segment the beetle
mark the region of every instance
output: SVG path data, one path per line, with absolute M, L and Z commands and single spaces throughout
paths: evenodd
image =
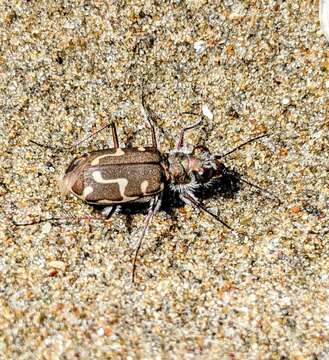
M 229 225 L 205 207 L 198 198 L 197 193 L 220 179 L 227 169 L 220 159 L 234 151 L 251 142 L 266 136 L 267 134 L 260 135 L 240 145 L 226 154 L 219 156 L 212 154 L 208 148 L 202 145 L 196 145 L 191 152 L 187 150 L 184 143 L 184 137 L 186 132 L 195 128 L 200 125 L 201 121 L 182 129 L 175 149 L 167 153 L 161 152 L 157 138 L 155 125 L 142 99 L 142 104 L 141 108 L 144 118 L 150 129 L 152 142 L 151 146 L 145 147 L 120 147 L 115 123 L 111 122 L 113 148 L 85 153 L 73 159 L 66 170 L 61 182 L 62 188 L 65 194 L 71 193 L 88 204 L 104 206 L 103 214 L 110 217 L 118 207 L 141 203 L 149 203 L 149 208 L 133 259 L 132 282 L 135 282 L 136 260 L 144 238 L 152 219 L 160 207 L 165 192 L 176 194 L 183 203 L 195 206 L 206 212 L 231 231 L 235 232 Z M 238 179 L 260 190 L 267 191 L 243 179 Z

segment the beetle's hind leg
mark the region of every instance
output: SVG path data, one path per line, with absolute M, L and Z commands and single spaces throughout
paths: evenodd
M 145 101 L 144 94 L 142 94 L 141 103 L 141 111 L 144 118 L 144 120 L 150 128 L 151 132 L 152 140 L 152 147 L 157 148 L 159 151 L 159 144 L 156 132 L 156 127 L 151 115 L 150 114 L 150 110 L 146 104 Z
M 144 227 L 137 246 L 134 257 L 133 261 L 132 278 L 132 283 L 134 283 L 135 282 L 136 266 L 137 257 L 140 249 L 142 245 L 143 240 L 145 236 L 149 226 L 153 218 L 153 217 L 158 210 L 160 208 L 161 204 L 162 193 L 161 193 L 157 195 L 151 200 L 151 204 L 149 209 L 148 214 L 145 220 Z

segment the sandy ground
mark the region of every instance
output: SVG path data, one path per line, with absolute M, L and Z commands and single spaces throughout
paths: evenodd
M 329 354 L 328 101 L 329 46 L 319 28 L 318 2 L 314 1 L 148 1 L 3 1 L 0 5 L 0 141 L 1 165 L 0 318 L 0 359 L 329 359 Z M 231 198 L 213 197 L 204 202 L 236 230 L 247 235 L 239 239 L 210 217 L 189 206 L 156 215 L 140 252 L 136 284 L 131 284 L 132 256 L 146 216 L 138 214 L 129 219 L 120 213 L 107 222 L 97 221 L 46 222 L 30 226 L 14 226 L 12 221 L 22 223 L 55 217 L 94 215 L 92 209 L 75 198 L 61 196 L 56 182 L 74 156 L 74 152 L 45 149 L 29 143 L 30 139 L 57 147 L 68 146 L 113 119 L 117 121 L 121 144 L 145 145 L 151 141 L 140 112 L 141 87 L 143 82 L 148 104 L 157 117 L 163 151 L 168 152 L 177 141 L 180 128 L 194 122 L 199 117 L 181 114 L 187 112 L 201 113 L 202 106 L 207 105 L 212 114 L 197 131 L 188 134 L 187 144 L 206 143 L 213 153 L 221 154 L 260 133 L 268 132 L 271 136 L 249 145 L 225 158 L 225 163 L 247 179 L 277 194 L 283 200 L 281 205 L 245 185 Z M 76 153 L 108 146 L 109 133 L 105 131 Z

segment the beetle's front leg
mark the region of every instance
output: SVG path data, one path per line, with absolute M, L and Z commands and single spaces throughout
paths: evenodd
M 177 150 L 181 149 L 184 145 L 184 136 L 186 131 L 191 130 L 195 128 L 201 124 L 202 122 L 202 120 L 199 120 L 197 123 L 193 124 L 192 125 L 182 129 L 180 133 L 180 137 L 178 142 L 176 146 L 176 150 Z
M 192 195 L 190 194 L 181 194 L 181 196 L 180 196 L 183 202 L 187 203 L 185 204 L 190 204 L 202 210 L 211 216 L 227 228 L 234 233 L 236 233 L 234 229 L 222 220 L 215 214 L 210 211 L 200 202 Z

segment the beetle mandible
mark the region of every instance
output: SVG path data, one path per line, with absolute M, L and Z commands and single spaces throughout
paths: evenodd
M 120 147 L 115 124 L 111 122 L 113 148 L 86 153 L 73 159 L 62 178 L 62 186 L 65 193 L 71 193 L 89 204 L 105 206 L 103 213 L 108 216 L 112 215 L 118 206 L 140 203 L 149 203 L 149 208 L 134 256 L 132 274 L 133 283 L 135 279 L 137 256 L 148 228 L 155 214 L 159 210 L 163 198 L 164 190 L 175 193 L 183 203 L 195 206 L 206 212 L 231 231 L 234 231 L 230 226 L 209 210 L 200 202 L 196 195 L 197 191 L 208 186 L 215 180 L 220 179 L 226 169 L 220 159 L 247 144 L 268 135 L 262 134 L 240 145 L 222 156 L 213 155 L 208 148 L 202 145 L 195 146 L 192 151 L 187 151 L 184 145 L 184 136 L 187 131 L 195 128 L 201 124 L 201 120 L 190 126 L 182 129 L 175 149 L 167 153 L 161 153 L 157 139 L 155 126 L 146 107 L 142 98 L 142 112 L 151 131 L 152 145 L 148 147 Z M 266 192 L 267 191 L 242 179 L 246 183 Z

